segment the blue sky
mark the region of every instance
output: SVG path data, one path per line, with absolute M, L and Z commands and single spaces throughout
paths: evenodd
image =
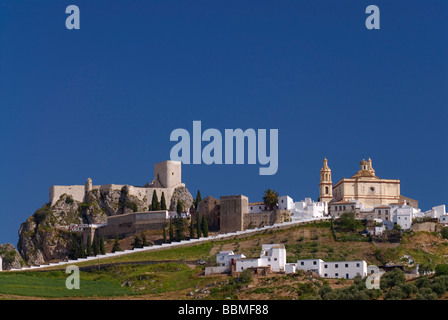
M 448 202 L 446 151 L 448 80 L 447 3 L 443 1 L 350 0 L 328 1 L 150 1 L 82 0 L 24 1 L 2 0 L 0 4 L 0 130 L 3 154 L 0 160 L 0 243 L 9 242 L 16 244 L 20 223 L 48 201 L 49 187 L 55 184 L 84 184 L 89 176 L 95 184 L 125 184 L 142 185 L 153 179 L 153 163 L 168 159 L 173 142 L 169 141 L 171 130 L 185 128 L 191 132 L 193 120 L 201 120 L 203 129 L 279 129 L 279 169 L 275 176 L 258 176 L 259 165 L 183 165 L 183 179 L 194 196 L 199 188 L 203 195 L 245 194 L 252 201 L 260 201 L 264 190 L 270 188 L 299 200 L 309 196 L 317 200 L 320 169 L 324 155 L 328 158 L 335 182 L 356 172 L 362 159 L 371 157 L 378 177 L 400 179 L 402 195 L 419 200 L 422 210 Z M 81 12 L 81 30 L 65 29 L 65 8 L 72 3 L 78 5 Z M 365 8 L 372 3 L 381 9 L 381 29 L 369 31 L 365 27 Z

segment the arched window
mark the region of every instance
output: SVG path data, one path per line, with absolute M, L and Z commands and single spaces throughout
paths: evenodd
M 329 189 L 327 185 L 325 188 L 325 194 L 328 194 L 329 193 Z

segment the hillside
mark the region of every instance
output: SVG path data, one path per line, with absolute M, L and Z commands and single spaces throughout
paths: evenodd
M 147 204 L 130 194 L 126 185 L 121 191 L 113 190 L 104 191 L 93 190 L 88 193 L 85 202 L 79 202 L 64 194 L 60 198 L 53 206 L 45 204 L 40 208 L 21 225 L 19 232 L 18 251 L 28 265 L 39 265 L 49 262 L 58 261 L 70 258 L 74 251 L 73 244 L 73 237 L 77 235 L 65 229 L 72 223 L 80 224 L 105 223 L 108 216 L 114 216 L 139 211 L 148 210 Z M 170 209 L 174 210 L 179 200 L 183 202 L 185 206 L 190 206 L 194 200 L 186 187 L 177 187 L 171 200 Z
M 98 267 L 98 261 L 80 262 L 82 289 L 71 291 L 65 289 L 65 274 L 63 269 L 34 272 L 4 273 L 0 274 L 0 294 L 6 297 L 26 296 L 34 298 L 39 297 L 64 298 L 70 297 L 149 299 L 256 299 L 283 299 L 316 298 L 316 290 L 326 282 L 302 273 L 294 275 L 273 275 L 256 277 L 249 283 L 241 283 L 228 275 L 203 276 L 203 267 L 195 262 L 200 259 L 207 261 L 209 265 L 213 265 L 216 253 L 222 250 L 231 250 L 245 254 L 247 257 L 258 256 L 262 244 L 271 243 L 284 243 L 287 250 L 287 260 L 292 262 L 300 258 L 320 258 L 326 261 L 364 259 L 370 264 L 382 265 L 385 261 L 398 264 L 403 262 L 402 255 L 408 254 L 418 263 L 447 263 L 448 240 L 442 239 L 438 233 L 421 232 L 405 235 L 402 244 L 395 247 L 387 245 L 380 248 L 372 243 L 364 241 L 348 242 L 334 241 L 329 222 L 317 222 L 307 225 L 296 226 L 285 230 L 263 231 L 259 234 L 234 238 L 230 240 L 210 242 L 183 248 L 175 248 L 152 252 L 142 252 L 101 260 Z M 352 286 L 353 280 L 328 280 L 330 287 L 334 289 Z M 123 239 L 123 245 L 131 239 Z

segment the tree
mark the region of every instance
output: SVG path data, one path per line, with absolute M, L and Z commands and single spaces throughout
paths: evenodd
M 81 252 L 81 256 L 79 257 L 84 258 L 86 257 L 86 254 L 84 246 L 82 239 L 81 240 L 81 247 L 80 245 Z
M 184 219 L 178 217 L 173 220 L 173 224 L 175 228 L 175 240 L 177 241 L 181 241 L 185 239 L 185 232 L 186 226 L 185 228 L 185 223 Z
M 198 190 L 196 198 L 194 202 L 195 209 L 199 208 L 198 207 L 199 202 L 203 201 L 202 200 L 202 199 L 201 195 L 200 190 Z
M 92 236 L 88 235 L 87 242 L 87 256 L 92 256 L 92 242 L 91 237 Z
M 137 248 L 141 248 L 142 247 L 142 243 L 139 237 L 137 236 L 135 236 L 134 239 L 134 241 L 132 245 L 133 249 Z
M 100 253 L 103 255 L 107 254 L 106 253 L 105 245 L 104 241 L 104 237 L 101 235 L 99 244 L 100 246 Z
M 179 200 L 177 203 L 177 205 L 176 212 L 180 215 L 183 211 L 183 205 L 182 201 Z
M 343 228 L 349 231 L 355 232 L 357 229 L 361 227 L 361 223 L 360 221 L 356 219 L 355 214 L 354 212 L 344 212 L 340 217 L 339 221 L 339 225 Z
M 239 279 L 239 281 L 246 284 L 251 282 L 253 277 L 253 273 L 251 269 L 245 269 L 240 275 L 238 279 Z
M 275 190 L 267 189 L 264 193 L 263 200 L 264 204 L 270 208 L 271 211 L 275 205 L 276 206 L 278 202 L 278 194 Z
M 151 207 L 152 211 L 156 211 L 161 210 L 161 207 L 159 202 L 158 199 L 157 194 L 155 189 L 153 193 Z
M 92 249 L 94 256 L 97 256 L 98 255 L 100 251 L 100 247 L 99 240 L 97 236 L 98 235 L 95 235 L 93 240 Z
M 115 239 L 114 244 L 112 249 L 112 253 L 119 251 L 123 251 L 122 250 L 120 246 L 119 241 L 118 235 Z
M 440 264 L 436 266 L 435 269 L 436 276 L 447 275 L 448 275 L 448 264 Z
M 398 268 L 395 268 L 395 269 L 391 271 L 386 273 L 381 277 L 380 281 L 380 285 L 381 289 L 385 289 L 394 287 L 395 286 L 399 286 L 405 283 L 405 276 L 403 271 Z
M 201 233 L 201 228 L 200 224 L 199 213 L 197 213 L 196 216 L 196 224 L 197 234 L 197 238 L 200 238 L 202 236 Z
M 448 227 L 444 227 L 441 231 L 441 235 L 444 239 L 448 239 Z
M 207 220 L 204 214 L 202 217 L 202 221 L 201 226 L 202 232 L 204 236 L 204 237 L 208 237 L 208 225 Z
M 167 243 L 166 230 L 166 226 L 164 226 L 163 229 L 163 243 Z
M 142 233 L 141 238 L 142 247 L 144 247 L 149 246 L 149 244 L 146 237 L 144 233 Z
M 193 239 L 195 236 L 194 227 L 194 223 L 192 219 L 190 221 L 190 239 Z
M 169 234 L 170 242 L 173 242 L 174 240 L 174 232 L 172 220 L 170 217 L 169 230 Z
M 166 200 L 165 197 L 164 192 L 162 192 L 161 199 L 161 210 L 167 210 Z

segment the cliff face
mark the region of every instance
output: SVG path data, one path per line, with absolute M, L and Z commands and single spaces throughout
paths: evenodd
M 25 265 L 25 262 L 12 244 L 3 244 L 1 245 L 0 246 L 0 257 L 2 258 L 2 262 L 3 270 L 7 270 L 20 268 Z
M 121 190 L 100 191 L 95 189 L 89 192 L 86 196 L 85 202 L 79 202 L 64 194 L 51 208 L 49 204 L 44 205 L 31 216 L 20 226 L 19 233 L 18 252 L 29 265 L 39 265 L 48 262 L 57 261 L 72 258 L 74 239 L 77 235 L 65 229 L 72 223 L 77 224 L 98 224 L 107 222 L 107 217 L 139 211 L 147 211 L 150 204 L 140 200 L 128 192 L 128 187 L 124 186 Z M 179 187 L 175 191 L 170 204 L 170 210 L 175 210 L 178 201 L 182 201 L 184 208 L 189 208 L 193 202 L 193 198 L 185 187 Z

